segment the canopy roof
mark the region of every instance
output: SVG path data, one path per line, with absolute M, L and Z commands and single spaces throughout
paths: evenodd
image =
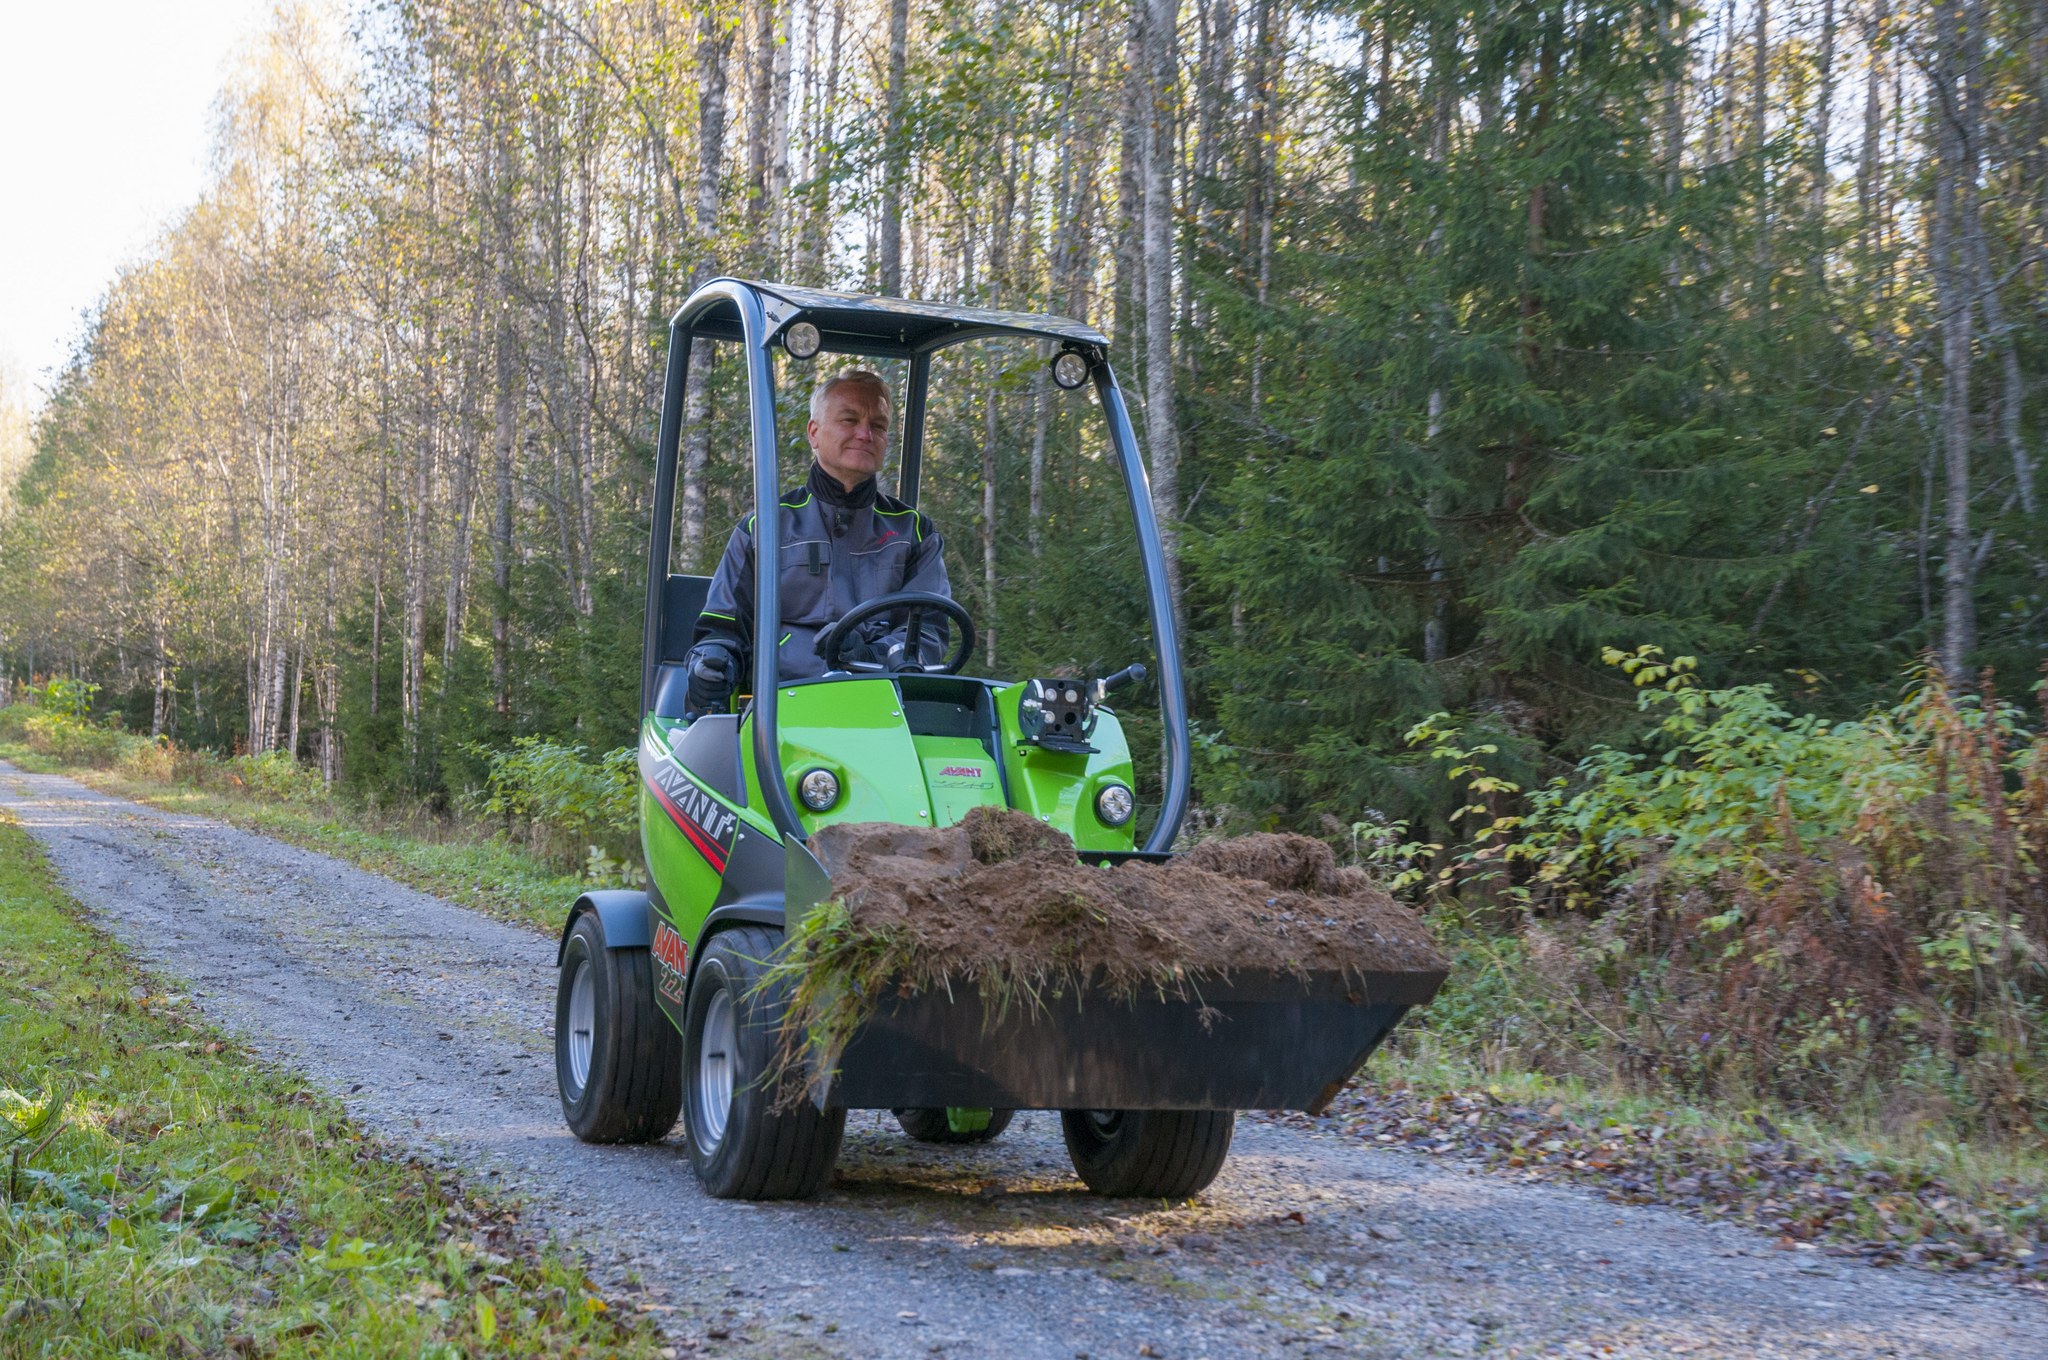
M 824 352 L 904 357 L 927 353 L 952 344 L 993 335 L 1045 338 L 1099 350 L 1107 349 L 1107 337 L 1090 325 L 1060 316 L 1012 312 L 875 296 L 749 280 L 730 281 L 759 295 L 773 332 L 779 333 L 796 320 L 808 320 L 820 329 Z M 692 328 L 696 334 L 718 339 L 743 340 L 739 310 L 730 300 L 719 299 L 698 315 Z

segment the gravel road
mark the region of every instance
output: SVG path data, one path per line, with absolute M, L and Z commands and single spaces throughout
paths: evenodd
M 361 1124 L 521 1198 L 527 1225 L 584 1251 L 611 1294 L 658 1315 L 684 1355 L 1228 1357 L 1337 1353 L 1356 1356 L 2048 1356 L 2048 1300 L 2001 1286 L 1846 1264 L 1654 1208 L 1617 1207 L 1583 1191 L 1530 1185 L 1244 1116 L 1223 1177 L 1192 1207 L 1093 1200 L 1070 1175 L 1053 1116 L 1028 1115 L 988 1149 L 941 1152 L 908 1143 L 884 1115 L 853 1116 L 836 1185 L 815 1204 L 746 1206 L 702 1196 L 676 1140 L 636 1149 L 584 1147 L 565 1132 L 552 1079 L 553 941 L 442 902 L 331 858 L 203 819 L 169 814 L 0 764 L 0 804 L 45 845 L 73 895 L 218 1022 L 340 1096 Z

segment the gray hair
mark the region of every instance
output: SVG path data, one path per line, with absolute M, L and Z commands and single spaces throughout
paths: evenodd
M 889 384 L 878 374 L 867 369 L 846 369 L 828 378 L 814 388 L 810 403 L 810 419 L 822 422 L 830 394 L 844 384 L 870 389 L 878 395 L 884 409 L 893 413 L 893 406 Z

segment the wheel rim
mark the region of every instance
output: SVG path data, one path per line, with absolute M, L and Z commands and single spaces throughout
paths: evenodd
M 592 962 L 587 956 L 580 960 L 571 981 L 566 1044 L 572 1100 L 580 1096 L 588 1082 L 594 1048 L 595 1014 L 595 980 Z
M 720 987 L 710 997 L 702 1023 L 697 1079 L 698 1142 L 707 1150 L 718 1148 L 722 1140 L 732 1107 L 736 1077 L 735 1045 L 737 1033 L 736 1015 L 729 990 Z

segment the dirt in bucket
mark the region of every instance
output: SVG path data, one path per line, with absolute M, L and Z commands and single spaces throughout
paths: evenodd
M 1327 844 L 1299 835 L 1262 834 L 1206 843 L 1161 865 L 1133 861 L 1111 869 L 1080 863 L 1067 836 L 1016 811 L 983 808 L 952 828 L 930 829 L 884 824 L 841 824 L 821 829 L 810 843 L 834 883 L 825 935 L 802 946 L 812 963 L 838 968 L 855 987 L 892 975 L 917 987 L 946 977 L 1041 984 L 1083 979 L 1117 992 L 1170 983 L 1178 979 L 1255 972 L 1283 974 L 1443 971 L 1448 967 L 1417 915 L 1395 902 L 1360 870 L 1338 867 Z

